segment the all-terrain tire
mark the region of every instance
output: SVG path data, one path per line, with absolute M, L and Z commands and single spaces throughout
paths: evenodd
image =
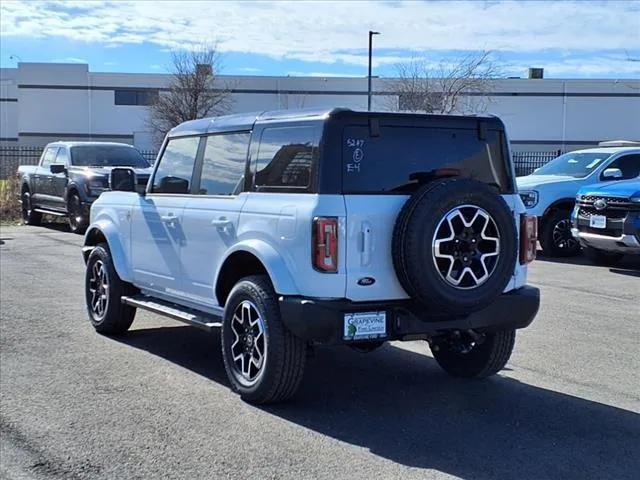
M 515 342 L 515 330 L 506 330 L 486 334 L 483 342 L 473 346 L 470 351 L 463 353 L 452 348 L 445 344 L 440 344 L 436 346 L 431 346 L 431 350 L 436 361 L 447 373 L 453 376 L 467 378 L 483 378 L 491 376 L 503 369 L 512 354 Z
M 225 368 L 233 390 L 239 393 L 243 400 L 256 404 L 274 403 L 286 400 L 295 394 L 302 379 L 306 360 L 306 343 L 291 333 L 282 322 L 279 307 L 273 287 L 268 277 L 263 275 L 256 275 L 243 278 L 235 285 L 226 301 L 222 327 L 222 351 Z M 242 305 L 256 309 L 252 321 L 256 321 L 256 314 L 260 317 L 261 327 L 264 337 L 264 362 L 253 380 L 243 377 L 241 370 L 243 364 L 239 366 L 234 359 L 233 345 L 242 340 L 234 332 L 233 320 L 238 308 L 242 309 Z M 258 340 L 254 334 L 252 338 L 257 344 Z M 234 357 L 239 358 L 237 352 Z M 240 322 L 235 325 L 236 329 Z
M 131 284 L 120 279 L 114 267 L 111 255 L 107 243 L 100 243 L 92 251 L 87 262 L 85 278 L 85 298 L 89 319 L 97 332 L 108 335 L 121 334 L 127 331 L 134 320 L 136 309 L 121 302 L 122 296 L 137 294 L 137 289 Z M 99 286 L 97 277 L 104 278 L 106 284 L 106 288 Z
M 392 243 L 393 262 L 397 277 L 409 296 L 419 301 L 425 309 L 454 314 L 465 314 L 485 308 L 501 294 L 512 277 L 518 253 L 517 233 L 512 213 L 501 196 L 486 184 L 469 179 L 449 178 L 428 183 L 415 192 L 402 208 L 395 224 Z M 468 288 L 453 284 L 445 278 L 435 258 L 434 242 L 447 215 L 457 209 L 465 209 L 467 205 L 473 206 L 489 215 L 499 237 L 497 258 L 487 278 L 475 286 Z M 481 259 L 482 254 L 475 250 L 473 262 Z M 471 263 L 472 268 L 479 268 L 478 263 Z
M 622 259 L 624 255 L 622 253 L 614 252 L 608 252 L 591 247 L 585 247 L 585 253 L 586 257 L 592 262 L 597 265 L 604 266 L 612 266 L 618 263 Z
M 87 217 L 83 214 L 81 201 L 79 195 L 76 193 L 72 193 L 67 200 L 67 209 L 69 229 L 73 233 L 80 234 L 84 234 L 88 225 Z
M 30 191 L 26 189 L 22 191 L 21 198 L 22 201 L 21 210 L 22 219 L 24 224 L 29 225 L 36 226 L 41 224 L 42 217 L 42 213 L 34 211 L 32 206 L 31 199 Z
M 558 210 L 551 213 L 541 221 L 540 239 L 539 239 L 544 255 L 548 257 L 569 257 L 578 255 L 581 250 L 578 240 L 573 237 L 571 233 L 571 225 L 570 212 L 563 210 Z

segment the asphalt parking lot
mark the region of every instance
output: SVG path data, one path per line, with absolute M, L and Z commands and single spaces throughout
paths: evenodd
M 505 372 L 487 381 L 461 381 L 446 376 L 430 357 L 425 342 L 393 343 L 367 355 L 346 348 L 318 349 L 309 363 L 300 393 L 288 404 L 259 408 L 244 403 L 229 388 L 222 363 L 219 337 L 140 311 L 129 334 L 115 339 L 96 335 L 86 318 L 83 295 L 83 264 L 80 253 L 81 237 L 50 227 L 0 227 L 0 477 L 9 479 L 38 478 L 186 478 L 326 479 L 351 478 L 573 479 L 638 478 L 640 459 L 640 261 L 628 260 L 615 268 L 595 267 L 580 259 L 563 262 L 540 259 L 531 268 L 529 281 L 542 289 L 542 308 L 533 326 L 519 333 L 515 352 Z

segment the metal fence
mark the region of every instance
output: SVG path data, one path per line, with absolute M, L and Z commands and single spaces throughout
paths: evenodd
M 34 165 L 38 164 L 43 148 L 39 147 L 17 146 L 0 146 L 0 179 L 5 179 L 12 175 L 14 175 L 19 165 Z M 514 152 L 512 154 L 517 176 L 527 175 L 556 157 L 563 152 L 559 151 L 541 152 Z M 144 158 L 153 164 L 156 158 L 157 153 L 152 151 L 140 151 Z
M 5 179 L 15 174 L 19 165 L 37 165 L 44 147 L 16 146 L 0 146 L 0 179 Z M 157 153 L 153 151 L 140 151 L 143 157 L 152 164 L 155 162 Z
M 516 172 L 516 176 L 522 176 L 531 174 L 536 169 L 544 165 L 563 153 L 560 149 L 556 151 L 538 152 L 512 152 L 512 157 Z

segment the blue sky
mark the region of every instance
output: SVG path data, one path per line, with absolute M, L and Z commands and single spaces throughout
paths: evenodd
M 433 2 L 419 1 L 271 2 L 71 1 L 3 1 L 0 5 L 0 66 L 15 67 L 16 61 L 88 63 L 91 71 L 116 72 L 166 72 L 169 67 L 171 49 L 191 48 L 204 42 L 218 44 L 224 74 L 267 75 L 366 76 L 368 30 L 378 30 L 383 34 L 374 38 L 374 74 L 393 77 L 397 64 L 420 58 L 436 66 L 472 51 L 491 49 L 505 76 L 524 76 L 528 66 L 544 67 L 546 78 L 640 78 L 640 54 L 640 1 L 513 1 Z

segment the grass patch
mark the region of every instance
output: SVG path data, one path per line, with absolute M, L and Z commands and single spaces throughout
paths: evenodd
M 17 181 L 14 177 L 7 179 L 0 179 L 0 223 L 5 224 L 14 224 L 19 223 L 21 217 L 21 208 L 17 194 Z

